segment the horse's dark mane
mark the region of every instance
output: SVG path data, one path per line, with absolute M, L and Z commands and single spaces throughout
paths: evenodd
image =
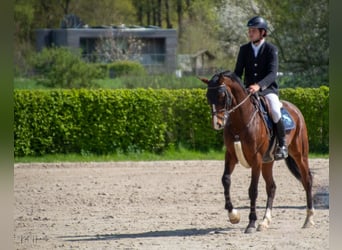
M 222 75 L 226 77 L 228 77 L 239 84 L 244 90 L 245 88 L 245 87 L 242 81 L 239 76 L 236 75 L 235 72 L 229 71 L 231 70 L 225 70 L 227 71 L 223 71 L 219 73 L 218 74 L 218 75 Z

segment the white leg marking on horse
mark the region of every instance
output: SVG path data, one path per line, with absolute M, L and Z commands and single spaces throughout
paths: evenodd
M 228 214 L 229 220 L 232 224 L 236 224 L 239 223 L 240 219 L 240 215 L 238 211 L 235 209 L 233 209 L 232 212 L 229 213 L 228 211 Z
M 270 208 L 267 208 L 262 222 L 259 224 L 257 230 L 260 231 L 266 230 L 269 226 L 272 220 L 272 212 Z
M 313 220 L 314 213 L 314 209 L 307 209 L 307 214 L 305 222 L 302 228 L 309 228 L 313 226 L 315 224 Z

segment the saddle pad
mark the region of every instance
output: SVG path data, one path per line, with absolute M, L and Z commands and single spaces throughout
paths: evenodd
M 286 108 L 285 107 L 281 107 L 281 114 L 285 129 L 285 131 L 289 131 L 295 128 L 295 124 L 290 114 Z M 262 105 L 259 105 L 259 106 L 264 118 L 269 129 L 271 132 L 273 129 L 273 122 L 267 111 L 266 112 L 265 102 L 261 99 L 262 100 L 258 103 Z
M 295 124 L 291 116 L 287 110 L 286 108 L 282 107 L 281 110 L 282 119 L 284 124 L 285 130 L 285 131 L 289 131 L 295 128 Z M 273 124 L 272 120 L 269 115 L 265 112 L 263 112 L 264 116 L 264 118 L 270 131 L 274 130 L 273 129 Z
M 286 108 L 281 108 L 281 112 L 284 125 L 286 131 L 287 130 L 293 130 L 291 129 L 295 128 L 295 124 L 291 116 L 287 110 Z

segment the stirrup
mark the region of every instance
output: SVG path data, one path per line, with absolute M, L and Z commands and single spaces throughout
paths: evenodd
M 279 160 L 284 159 L 288 157 L 288 150 L 286 146 L 278 147 L 280 146 L 278 146 L 274 155 L 274 159 L 277 160 Z

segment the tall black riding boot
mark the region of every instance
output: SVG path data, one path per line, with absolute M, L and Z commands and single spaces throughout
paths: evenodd
M 275 157 L 275 160 L 280 160 L 288 157 L 288 149 L 286 143 L 286 135 L 283 120 L 281 119 L 275 124 L 276 126 L 276 134 L 278 141 L 278 146 L 276 149 L 274 157 Z

